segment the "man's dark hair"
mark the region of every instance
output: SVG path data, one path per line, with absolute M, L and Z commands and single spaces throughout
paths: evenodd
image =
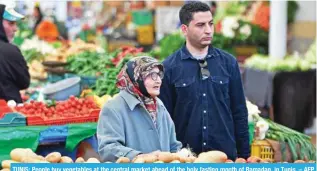
M 179 17 L 181 24 L 183 24 L 188 25 L 193 18 L 193 14 L 197 12 L 203 12 L 210 11 L 210 7 L 206 4 L 202 2 L 197 1 L 193 1 L 184 5 L 181 9 L 179 13 Z

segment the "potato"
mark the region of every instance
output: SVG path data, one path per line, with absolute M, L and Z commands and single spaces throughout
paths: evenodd
M 165 163 L 169 163 L 173 161 L 174 159 L 174 155 L 168 152 L 160 152 L 158 155 L 158 159 L 159 161 L 163 161 Z
M 246 160 L 243 158 L 237 158 L 235 161 L 235 163 L 246 163 Z
M 226 154 L 220 151 L 216 151 L 216 150 L 214 151 L 210 151 L 199 154 L 198 158 L 193 162 L 198 163 L 222 163 L 226 162 L 227 158 L 228 159 Z
M 118 158 L 119 159 L 115 162 L 118 163 L 130 163 L 130 159 L 126 157 L 122 157 Z
M 25 151 L 27 156 L 29 157 L 33 157 L 37 158 L 38 155 L 31 150 L 30 148 L 26 148 Z
M 36 158 L 39 160 L 46 161 L 46 160 L 43 156 L 39 155 L 38 154 Z
M 227 159 L 225 163 L 234 163 L 232 160 L 228 159 Z
M 183 163 L 187 162 L 187 158 L 189 157 L 186 157 L 180 156 L 179 160 L 182 164 Z
M 157 162 L 153 162 L 156 163 L 165 163 L 162 161 L 155 161 Z
M 208 160 L 210 159 L 206 156 L 201 156 L 196 159 L 195 160 L 193 163 L 212 163 Z
M 169 163 L 182 163 L 178 160 L 174 160 Z
M 75 162 L 76 163 L 84 163 L 86 161 L 81 157 L 80 157 L 76 159 Z
M 136 157 L 135 159 L 134 157 L 133 163 L 145 163 L 145 159 L 142 157 Z
M 221 163 L 225 162 L 228 158 L 226 154 L 224 152 L 218 151 L 214 150 L 216 151 L 210 151 L 206 153 L 208 155 L 212 162 L 217 163 Z
M 10 171 L 10 169 L 8 168 L 4 168 L 1 170 L 0 171 Z
M 192 156 L 191 156 L 187 158 L 187 162 L 192 163 L 196 160 L 196 157 Z
M 273 160 L 268 158 L 264 158 L 266 159 L 261 159 L 261 161 L 259 162 L 264 163 L 273 163 Z
M 12 160 L 16 161 L 21 162 L 23 157 L 24 157 L 26 153 L 25 149 L 20 148 L 16 148 L 14 149 L 10 152 L 10 156 Z
M 21 162 L 24 163 L 49 163 L 49 162 L 44 160 L 40 160 L 36 158 L 29 157 L 25 156 L 26 157 L 22 158 Z
M 40 157 L 36 154 L 29 148 L 17 148 L 13 149 L 10 153 L 10 156 L 12 160 L 19 162 L 21 162 L 23 158 L 27 157 L 40 160 L 44 159 Z
M 295 161 L 293 162 L 295 163 L 307 163 L 303 160 L 297 160 Z
M 247 163 L 257 163 L 261 162 L 261 158 L 260 158 L 256 156 L 252 156 L 247 159 Z
M 51 163 L 59 163 L 61 161 L 61 157 L 62 157 L 60 153 L 58 152 L 53 152 L 49 154 L 45 157 L 45 160 Z
M 158 157 L 155 155 L 148 154 L 150 155 L 145 155 L 143 158 L 145 163 L 153 163 L 158 160 Z
M 172 160 L 177 160 L 181 162 L 181 163 L 185 163 L 187 159 L 187 157 L 185 157 L 177 153 L 170 153 L 173 155 L 174 159 Z
M 174 157 L 173 160 L 180 160 L 180 155 L 179 155 L 176 153 L 172 153 L 173 157 Z
M 73 163 L 73 161 L 70 157 L 66 156 L 63 156 L 61 157 L 59 162 L 62 163 Z
M 100 161 L 98 159 L 94 158 L 90 158 L 85 162 L 88 163 L 100 163 Z
M 2 163 L 2 168 L 6 168 L 10 169 L 11 163 L 18 163 L 16 161 L 10 160 L 3 160 Z

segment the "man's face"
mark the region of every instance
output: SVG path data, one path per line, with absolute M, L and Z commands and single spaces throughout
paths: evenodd
M 193 13 L 193 18 L 189 25 L 187 26 L 183 24 L 182 26 L 182 30 L 187 39 L 191 44 L 192 45 L 198 48 L 203 48 L 211 44 L 212 39 L 214 32 L 213 18 L 211 12 L 209 11 L 205 11 L 207 12 L 201 12 Z
M 15 21 L 13 21 L 3 20 L 3 25 L 7 38 L 10 42 L 12 42 L 14 35 L 17 30 L 17 26 Z

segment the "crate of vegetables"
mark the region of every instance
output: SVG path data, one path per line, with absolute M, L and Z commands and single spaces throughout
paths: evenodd
M 16 110 L 24 114 L 27 118 L 27 125 L 62 125 L 72 123 L 98 122 L 98 120 L 100 109 L 95 103 L 92 99 L 86 98 L 79 98 L 72 96 L 68 100 L 55 102 L 51 104 L 46 104 L 42 102 L 36 102 L 32 101 L 28 103 L 21 107 L 16 107 Z

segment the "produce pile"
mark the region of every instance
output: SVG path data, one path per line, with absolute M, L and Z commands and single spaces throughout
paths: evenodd
M 56 54 L 57 52 L 55 47 L 59 47 L 48 43 L 44 41 L 40 40 L 35 36 L 33 38 L 29 39 L 25 39 L 23 43 L 20 47 L 23 55 L 29 67 L 29 71 L 32 78 L 37 78 L 42 79 L 46 78 L 47 74 L 44 68 L 41 64 L 41 63 L 45 58 L 47 55 L 52 54 Z
M 311 137 L 293 130 L 289 128 L 282 125 L 276 123 L 268 119 L 265 120 L 269 123 L 269 129 L 266 135 L 267 138 L 274 140 L 279 141 L 279 142 L 281 146 L 282 160 L 284 161 L 286 158 L 286 145 L 287 143 L 289 147 L 292 155 L 292 160 L 316 160 L 316 150 L 315 146 L 311 143 Z
M 79 76 L 91 77 L 91 79 L 95 78 L 96 81 L 94 85 L 90 87 L 97 96 L 109 95 L 112 96 L 118 92 L 118 91 L 115 85 L 116 83 L 116 77 L 126 62 L 133 57 L 145 55 L 149 55 L 142 52 L 142 48 L 127 47 L 123 47 L 112 53 L 106 54 L 108 53 L 99 53 L 95 51 L 85 51 L 69 57 L 67 60 L 68 65 L 67 69 L 73 73 Z
M 278 71 L 306 71 L 316 67 L 316 42 L 314 42 L 310 47 L 306 53 L 301 58 L 298 54 L 286 56 L 284 59 L 279 59 L 271 58 L 267 56 L 258 54 L 256 54 L 252 56 L 245 61 L 245 65 L 250 68 L 273 72 Z
M 258 128 L 257 136 L 253 139 L 262 140 L 266 138 L 273 140 L 278 141 L 281 147 L 282 161 L 286 161 L 286 158 L 287 144 L 291 153 L 292 161 L 301 160 L 316 160 L 316 150 L 315 146 L 311 142 L 311 137 L 274 122 L 272 120 L 263 118 L 259 115 L 260 113 L 257 106 L 252 104 L 252 103 L 247 101 L 247 106 L 249 114 L 248 121 L 250 123 L 254 123 Z
M 97 45 L 90 43 L 86 43 L 79 39 L 73 42 L 60 42 L 58 41 L 50 43 L 39 39 L 35 36 L 30 39 L 26 39 L 20 47 L 23 55 L 27 62 L 29 67 L 29 71 L 32 78 L 37 79 L 45 79 L 47 76 L 47 70 L 52 69 L 49 67 L 44 67 L 41 63 L 46 61 L 53 62 L 59 62 L 63 63 L 67 62 L 67 57 L 86 51 L 94 51 L 102 53 L 105 51 Z
M 10 153 L 11 160 L 6 160 L 2 161 L 2 168 L 5 169 L 10 169 L 11 164 L 14 163 L 74 163 L 74 162 L 71 158 L 67 156 L 63 156 L 58 152 L 53 152 L 44 157 L 33 152 L 31 149 L 27 148 L 15 148 L 17 149 L 13 149 Z M 94 158 L 90 158 L 86 161 L 81 157 L 80 157 L 75 160 L 75 163 L 100 163 L 99 159 Z
M 272 163 L 273 161 L 269 159 L 259 159 L 261 158 L 251 156 L 246 160 L 242 158 L 238 158 L 234 161 L 230 160 L 224 152 L 218 151 L 212 151 L 204 152 L 200 154 L 196 157 L 187 153 L 182 153 L 182 149 L 181 151 L 176 153 L 164 152 L 158 152 L 151 154 L 143 154 L 135 157 L 132 161 L 126 157 L 121 157 L 114 163 Z M 94 158 L 89 158 L 86 162 L 81 156 L 74 161 L 70 158 L 66 156 L 62 156 L 59 152 L 53 152 L 44 157 L 36 154 L 30 149 L 16 148 L 11 151 L 10 154 L 11 160 L 6 160 L 2 161 L 2 167 L 9 169 L 12 163 L 75 163 L 102 163 L 98 159 Z M 305 161 L 299 160 L 294 163 L 304 163 L 308 162 L 315 163 L 315 161 Z M 107 163 L 112 163 L 110 162 L 104 162 Z
M 107 95 L 111 95 L 112 96 L 118 93 L 119 91 L 116 86 L 116 78 L 122 68 L 126 62 L 127 62 L 133 57 L 131 56 L 123 58 L 124 59 L 115 67 L 106 69 L 103 75 L 103 76 L 98 79 L 97 79 L 96 83 L 94 87 L 92 87 L 95 94 L 99 96 Z
M 64 119 L 76 117 L 80 117 L 89 116 L 92 110 L 100 109 L 95 103 L 92 99 L 86 98 L 79 98 L 72 96 L 67 100 L 65 101 L 53 101 L 50 103 L 39 102 L 31 101 L 28 103 L 23 104 L 23 106 L 16 106 L 15 109 L 16 111 L 21 113 L 28 117 L 37 116 L 41 117 L 45 120 L 60 119 Z
M 93 99 L 97 106 L 102 109 L 103 105 L 109 100 L 113 98 L 113 97 L 107 94 L 103 95 L 104 96 L 99 96 L 94 93 L 91 89 L 87 89 L 83 90 L 80 96 L 82 98 L 88 98 Z
M 113 67 L 113 65 L 110 60 L 111 56 L 108 54 L 103 53 L 99 53 L 95 51 L 85 51 L 81 53 L 78 53 L 69 57 L 68 56 L 67 62 L 68 64 L 67 69 L 73 73 L 82 76 L 98 77 L 99 76 L 109 68 Z
M 82 52 L 87 51 L 95 51 L 101 53 L 105 52 L 104 51 L 104 49 L 103 49 L 97 45 L 91 43 L 87 43 L 79 39 L 76 39 L 75 41 L 63 44 L 63 46 L 58 49 L 57 49 L 56 53 L 52 54 L 49 55 L 45 57 L 45 61 L 54 61 L 63 62 L 67 62 L 67 58 L 70 56 L 76 55 Z

